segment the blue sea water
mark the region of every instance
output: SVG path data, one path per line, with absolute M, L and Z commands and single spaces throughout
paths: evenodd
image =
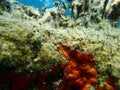
M 117 27 L 120 27 L 120 19 L 117 23 Z
M 17 0 L 18 2 L 23 4 L 33 6 L 37 8 L 40 8 L 46 5 L 47 6 L 50 8 L 51 7 L 53 7 L 53 3 L 55 0 Z M 61 0 L 57 0 L 57 1 L 61 2 Z
M 24 4 L 24 5 L 33 6 L 36 8 L 42 8 L 44 6 L 48 6 L 48 8 L 50 8 L 54 7 L 54 2 L 57 1 L 61 4 L 62 2 L 62 0 L 17 0 L 18 2 Z M 70 10 L 71 9 L 67 8 L 67 15 L 70 16 Z M 65 0 L 65 1 L 69 6 L 70 2 L 67 2 L 70 0 Z

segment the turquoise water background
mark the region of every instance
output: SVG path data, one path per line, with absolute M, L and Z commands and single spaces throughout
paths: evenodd
M 37 8 L 40 8 L 44 6 L 48 6 L 50 8 L 54 6 L 54 4 L 53 6 L 54 1 L 59 1 L 57 2 L 61 3 L 61 0 L 16 0 L 19 2 L 23 4 L 33 6 Z M 70 3 L 66 0 L 64 1 L 69 4 Z
M 18 2 L 24 4 L 24 5 L 33 6 L 36 8 L 42 8 L 44 6 L 48 6 L 48 8 L 50 8 L 54 7 L 54 2 L 57 1 L 61 4 L 62 2 L 62 0 L 17 0 Z M 68 6 L 67 9 L 67 13 L 65 13 L 69 16 L 71 16 L 70 10 Z M 69 7 L 70 4 L 71 3 L 66 0 L 65 1 L 68 5 Z

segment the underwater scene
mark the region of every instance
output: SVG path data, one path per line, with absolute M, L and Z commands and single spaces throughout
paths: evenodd
M 120 0 L 0 0 L 0 90 L 120 90 Z

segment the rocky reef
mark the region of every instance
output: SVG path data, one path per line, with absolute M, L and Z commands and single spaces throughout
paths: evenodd
M 1 80 L 3 76 L 7 75 L 10 71 L 20 72 L 24 72 L 30 76 L 33 72 L 51 72 L 51 65 L 60 66 L 63 61 L 67 62 L 67 59 L 62 56 L 58 51 L 57 47 L 61 44 L 67 45 L 73 49 L 77 50 L 82 53 L 86 53 L 87 52 L 94 56 L 95 63 L 94 68 L 97 70 L 98 76 L 97 80 L 99 84 L 104 86 L 104 81 L 109 78 L 113 80 L 117 87 L 117 89 L 110 89 L 112 90 L 120 90 L 120 28 L 116 24 L 120 18 L 120 0 L 107 0 L 103 1 L 97 0 L 70 0 L 70 6 L 67 5 L 64 0 L 62 0 L 62 6 L 56 1 L 53 8 L 47 8 L 47 6 L 43 7 L 44 8 L 37 9 L 31 6 L 25 6 L 14 0 L 0 0 L 0 80 Z M 71 17 L 66 15 L 66 9 L 68 6 L 71 10 Z M 5 87 L 2 81 L 0 81 L 0 87 L 4 89 Z M 53 85 L 57 86 L 61 80 L 57 81 Z M 112 8 L 109 11 L 108 7 Z M 16 90 L 15 88 L 11 90 Z M 48 90 L 47 88 L 43 90 Z M 102 90 L 101 88 L 97 90 Z M 89 89 L 92 90 L 94 89 Z

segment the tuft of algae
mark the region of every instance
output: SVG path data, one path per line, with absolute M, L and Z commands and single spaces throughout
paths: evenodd
M 42 8 L 39 13 L 39 10 L 34 8 L 34 7 L 22 5 L 15 1 L 11 2 L 8 0 L 4 0 L 6 1 L 1 0 L 0 9 L 0 71 L 4 73 L 12 69 L 14 69 L 17 71 L 33 72 L 34 71 L 43 71 L 45 72 L 50 71 L 50 65 L 57 65 L 61 63 L 61 61 L 66 60 L 58 53 L 57 48 L 57 46 L 61 43 L 69 46 L 73 48 L 75 48 L 81 52 L 88 52 L 92 54 L 93 54 L 95 61 L 96 59 L 96 63 L 95 68 L 98 70 L 99 76 L 98 82 L 103 83 L 104 79 L 109 78 L 114 78 L 115 82 L 118 86 L 119 89 L 120 85 L 120 28 L 116 27 L 116 23 L 120 15 L 119 13 L 115 13 L 120 10 L 120 9 L 116 7 L 119 7 L 119 1 L 117 4 L 113 2 L 113 7 L 114 7 L 113 11 L 109 14 L 106 13 L 106 8 L 107 0 L 106 0 L 106 4 L 103 4 L 103 2 L 100 2 L 100 5 L 96 6 L 93 5 L 97 3 L 95 2 L 89 2 L 85 4 L 84 2 L 80 2 L 79 0 L 71 0 L 72 17 L 70 17 L 66 16 L 66 6 L 64 0 L 63 1 L 63 6 L 62 6 L 57 2 L 54 3 L 55 7 L 49 9 L 45 9 L 48 7 Z M 6 7 L 10 5 L 8 4 L 12 4 L 12 7 Z M 25 62 L 29 62 L 28 66 Z M 90 0 L 86 0 L 84 1 L 88 1 Z M 103 7 L 99 6 L 103 5 Z

